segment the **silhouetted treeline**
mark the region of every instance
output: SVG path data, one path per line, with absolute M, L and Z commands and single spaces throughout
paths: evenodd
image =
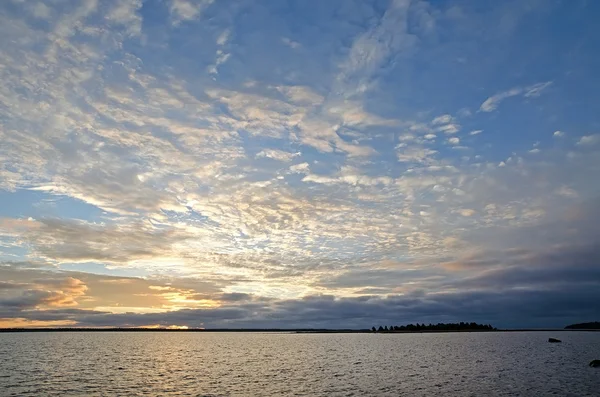
M 487 324 L 478 324 L 474 322 L 461 322 L 459 323 L 453 323 L 421 324 L 411 324 L 399 326 L 386 326 L 372 327 L 372 332 L 383 332 L 381 333 L 389 332 L 410 332 L 433 331 L 488 331 L 497 330 L 491 325 Z
M 565 329 L 581 329 L 596 330 L 600 330 L 600 322 L 587 322 L 589 323 L 584 323 L 572 324 L 565 327 Z

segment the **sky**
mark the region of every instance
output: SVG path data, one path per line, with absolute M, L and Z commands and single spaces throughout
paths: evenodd
M 600 25 L 600 2 L 580 0 L 511 0 L 491 2 L 459 0 L 221 0 L 7 0 L 0 3 L 0 299 L 0 327 L 190 327 L 369 328 L 374 325 L 475 321 L 502 327 L 555 327 L 600 319 Z

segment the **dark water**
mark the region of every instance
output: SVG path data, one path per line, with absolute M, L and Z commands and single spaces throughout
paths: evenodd
M 600 359 L 600 333 L 571 332 L 528 333 L 370 334 L 259 334 L 225 333 L 36 333 L 0 334 L 0 396 L 321 396 L 600 396 L 600 368 L 588 367 L 589 360 Z M 563 340 L 562 344 L 547 343 L 548 336 L 555 336 Z

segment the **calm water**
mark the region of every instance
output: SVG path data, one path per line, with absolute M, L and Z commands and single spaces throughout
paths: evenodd
M 266 396 L 514 396 L 600 396 L 600 368 L 589 368 L 589 361 L 600 358 L 600 333 L 571 332 L 537 333 L 404 334 L 389 335 L 373 334 L 277 334 L 205 333 L 36 333 L 0 334 L 0 396 L 6 396 Z M 563 340 L 562 344 L 547 343 L 548 336 L 555 336 Z

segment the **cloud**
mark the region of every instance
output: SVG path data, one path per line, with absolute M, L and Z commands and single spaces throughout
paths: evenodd
M 543 91 L 553 83 L 552 81 L 547 81 L 549 82 L 546 82 L 535 84 L 526 88 L 526 92 L 524 94 L 525 97 L 539 97 Z
M 324 97 L 316 92 L 310 88 L 305 86 L 280 86 L 276 89 L 283 94 L 293 103 L 300 105 L 314 106 L 318 106 L 323 103 Z
M 545 89 L 551 85 L 553 81 L 547 81 L 549 82 L 538 83 L 525 87 L 515 87 L 507 91 L 501 92 L 490 97 L 484 101 L 481 105 L 479 110 L 485 112 L 491 112 L 497 109 L 497 108 L 501 102 L 508 98 L 516 96 L 523 94 L 524 97 L 528 98 L 532 98 L 539 97 Z
M 502 92 L 494 95 L 485 100 L 481 105 L 479 110 L 485 112 L 491 112 L 497 109 L 497 108 L 502 101 L 508 98 L 522 94 L 523 88 L 516 87 L 506 91 Z
M 490 291 L 443 292 L 435 294 L 424 294 L 417 291 L 403 295 L 390 295 L 386 298 L 370 296 L 337 298 L 330 295 L 311 295 L 301 299 L 283 300 L 275 302 L 258 302 L 236 303 L 216 308 L 185 309 L 158 313 L 130 313 L 116 314 L 91 311 L 55 310 L 46 312 L 42 315 L 32 314 L 32 318 L 60 320 L 73 319 L 77 326 L 147 326 L 155 323 L 164 326 L 175 324 L 194 327 L 219 328 L 223 327 L 238 328 L 338 328 L 341 324 L 350 328 L 368 328 L 376 324 L 397 324 L 443 321 L 447 322 L 470 321 L 489 323 L 499 327 L 512 327 L 516 325 L 530 327 L 561 327 L 578 318 L 592 318 L 598 315 L 598 309 L 589 303 L 598 298 L 598 287 L 591 284 L 569 294 L 564 288 L 555 287 L 537 291 L 528 289 L 516 290 L 510 293 Z M 286 319 L 285 326 L 281 324 L 280 319 Z M 490 306 L 496 309 L 492 312 L 488 311 Z M 521 303 L 528 302 L 528 306 Z
M 412 163 L 410 162 L 423 163 L 431 163 L 433 156 L 438 152 L 435 150 L 427 148 L 409 147 L 400 147 L 397 152 L 397 157 L 399 162 L 405 162 Z
M 216 44 L 220 46 L 221 46 L 225 45 L 228 41 L 231 34 L 231 30 L 230 29 L 226 29 L 217 37 Z
M 30 9 L 34 17 L 39 19 L 43 19 L 45 20 L 50 18 L 52 14 L 52 10 L 47 6 L 41 2 L 35 2 L 37 3 L 30 4 Z
M 225 53 L 221 50 L 217 50 L 215 64 L 209 67 L 208 71 L 212 74 L 218 74 L 218 67 L 226 62 L 230 58 L 231 54 L 229 53 Z
M 381 18 L 371 27 L 354 39 L 347 58 L 341 66 L 339 75 L 337 77 L 337 83 L 346 98 L 365 92 L 373 85 L 371 77 L 382 64 L 390 57 L 396 53 L 409 50 L 416 45 L 416 37 L 408 33 L 408 9 L 411 1 L 403 0 L 393 0 Z
M 301 45 L 301 44 L 288 38 L 285 37 L 281 39 L 283 43 L 293 49 L 296 49 L 300 47 Z
M 256 158 L 268 158 L 284 162 L 288 162 L 292 161 L 296 157 L 302 154 L 299 152 L 293 153 L 275 149 L 265 149 L 260 151 L 260 152 L 256 154 Z
M 68 277 L 63 279 L 48 279 L 34 280 L 32 284 L 13 284 L 10 290 L 19 289 L 20 295 L 13 295 L 7 298 L 0 298 L 0 310 L 7 307 L 22 310 L 53 307 L 69 307 L 78 305 L 77 299 L 85 294 L 88 288 L 81 280 L 72 277 Z
M 138 12 L 138 11 L 142 6 L 142 0 L 121 0 L 107 15 L 108 19 L 116 23 L 127 27 L 127 31 L 130 35 L 137 36 L 141 34 L 142 19 Z
M 452 116 L 448 114 L 444 114 L 444 115 L 437 116 L 437 117 L 433 119 L 431 123 L 434 125 L 449 124 L 453 121 L 453 117 Z
M 460 131 L 460 126 L 456 124 L 446 124 L 448 125 L 443 125 L 436 128 L 436 131 L 442 132 L 446 134 L 454 134 Z
M 468 217 L 472 216 L 477 212 L 471 209 L 460 209 L 459 212 L 462 216 Z
M 577 192 L 570 188 L 566 186 L 562 186 L 558 189 L 557 189 L 556 193 L 562 196 L 573 198 L 577 198 L 578 196 Z
M 174 25 L 177 25 L 183 21 L 188 21 L 193 20 L 199 17 L 203 11 L 211 5 L 215 0 L 170 0 L 170 4 L 169 9 L 171 16 Z
M 289 167 L 290 171 L 294 173 L 305 173 L 309 171 L 309 164 L 307 163 L 299 163 L 301 164 L 296 164 Z
M 555 137 L 561 137 L 565 136 L 565 133 L 562 131 L 561 131 L 558 130 L 553 133 L 554 138 Z
M 592 146 L 597 144 L 600 143 L 600 134 L 594 134 L 590 135 L 582 136 L 577 142 L 578 145 L 585 146 Z
M 129 225 L 105 225 L 55 219 L 44 219 L 37 221 L 15 222 L 9 219 L 2 220 L 2 229 L 7 233 L 28 242 L 36 254 L 47 259 L 60 262 L 89 262 L 94 261 L 116 263 L 122 263 L 135 260 L 155 258 L 159 256 L 168 256 L 172 246 L 176 243 L 192 236 L 185 231 L 172 228 L 154 227 L 150 224 L 136 223 Z
M 58 2 L 19 2 L 0 12 L 0 104 L 0 208 L 5 209 L 0 228 L 0 324 L 47 325 L 166 325 L 251 326 L 287 324 L 370 327 L 372 322 L 426 321 L 471 316 L 504 324 L 530 321 L 528 315 L 513 315 L 526 298 L 534 307 L 531 323 L 564 324 L 569 290 L 595 297 L 589 282 L 597 274 L 583 247 L 593 247 L 598 241 L 597 169 L 600 164 L 594 146 L 595 134 L 552 143 L 535 131 L 594 131 L 587 108 L 570 106 L 564 86 L 541 83 L 516 87 L 488 98 L 476 115 L 465 110 L 479 102 L 480 88 L 513 78 L 497 71 L 514 70 L 500 49 L 515 46 L 518 53 L 532 54 L 518 79 L 541 82 L 539 70 L 556 59 L 549 46 L 534 49 L 512 35 L 522 12 L 513 5 L 493 5 L 488 11 L 468 6 L 446 10 L 425 2 L 393 1 L 384 6 L 335 0 L 307 12 L 289 13 L 271 5 L 231 7 L 221 2 L 170 0 L 164 2 L 67 0 Z M 528 101 L 551 90 L 557 94 L 551 106 L 516 107 L 506 114 L 489 114 L 512 95 Z M 554 51 L 593 47 L 588 39 L 569 35 Z M 569 76 L 572 92 L 589 87 L 591 68 Z M 554 262 L 553 255 L 583 274 L 580 278 Z M 488 62 L 473 64 L 484 41 Z M 564 308 L 565 312 L 546 310 L 544 298 Z M 560 255 L 557 244 L 579 262 Z M 151 17 L 165 5 L 165 18 Z M 594 313 L 588 304 L 575 313 Z M 553 264 L 546 270 L 534 258 Z M 485 136 L 468 139 L 485 129 Z

